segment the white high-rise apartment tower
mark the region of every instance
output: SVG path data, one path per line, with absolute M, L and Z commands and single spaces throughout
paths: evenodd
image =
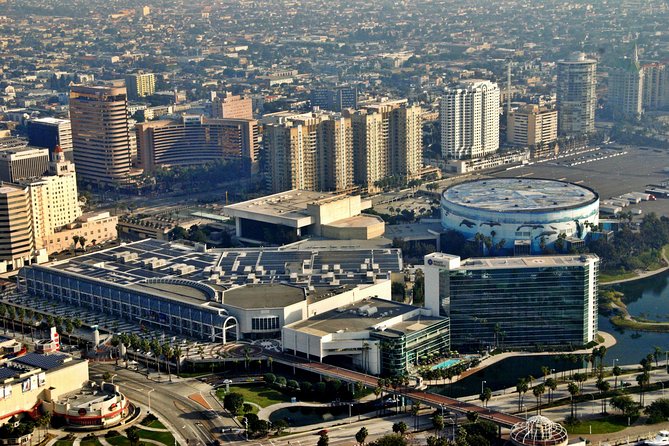
M 481 158 L 494 153 L 499 149 L 500 90 L 496 83 L 483 80 L 471 80 L 462 82 L 457 86 L 446 90 L 441 102 L 440 113 L 442 154 L 451 159 L 464 159 Z
M 596 70 L 597 64 L 596 60 L 589 59 L 582 53 L 574 53 L 569 58 L 558 62 L 557 73 L 557 94 L 558 128 L 559 134 L 569 136 L 580 136 L 594 132 L 595 126 L 596 92 Z

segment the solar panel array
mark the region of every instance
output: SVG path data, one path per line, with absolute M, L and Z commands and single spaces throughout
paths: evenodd
M 281 251 L 274 249 L 230 249 L 201 252 L 189 247 L 158 240 L 149 239 L 74 258 L 53 268 L 127 286 L 147 279 L 174 277 L 217 284 L 223 286 L 248 283 L 269 283 L 288 282 L 304 285 L 336 285 L 372 283 L 377 279 L 389 278 L 391 272 L 401 271 L 402 267 L 400 251 L 396 249 L 375 250 Z
M 68 355 L 55 353 L 49 354 L 42 354 L 32 352 L 34 353 L 28 353 L 15 359 L 14 362 L 34 367 L 40 368 L 44 370 L 49 370 L 61 366 L 69 357 Z

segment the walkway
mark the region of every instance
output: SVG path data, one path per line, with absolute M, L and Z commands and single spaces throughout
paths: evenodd
M 637 276 L 629 278 L 616 280 L 605 282 L 600 283 L 600 286 L 605 286 L 634 281 L 657 275 L 669 270 L 669 260 L 666 256 L 663 247 L 661 251 L 663 260 L 666 266 L 660 268 L 652 271 L 644 271 L 640 272 Z
M 332 405 L 328 403 L 316 403 L 298 402 L 294 403 L 288 402 L 282 403 L 277 403 L 260 409 L 257 414 L 260 419 L 269 419 L 269 415 L 273 412 L 280 409 L 288 407 L 302 406 L 311 407 L 328 407 Z

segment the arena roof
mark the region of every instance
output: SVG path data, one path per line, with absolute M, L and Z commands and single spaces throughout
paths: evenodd
M 588 188 L 571 183 L 553 180 L 522 178 L 499 178 L 478 180 L 458 184 L 445 189 L 442 196 L 445 201 L 461 206 L 499 212 L 546 211 L 554 211 L 563 209 L 576 208 L 595 202 L 599 197 L 595 192 Z

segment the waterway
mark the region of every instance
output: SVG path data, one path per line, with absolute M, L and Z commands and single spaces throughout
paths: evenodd
M 559 356 L 544 355 L 541 356 L 517 357 L 509 358 L 476 373 L 458 382 L 435 389 L 441 393 L 456 397 L 480 394 L 481 384 L 485 380 L 484 386 L 489 387 L 494 391 L 516 386 L 519 377 L 533 376 L 540 379 L 543 375 L 541 369 L 545 365 L 558 373 L 579 368 L 579 364 Z M 636 281 L 610 286 L 625 294 L 625 302 L 631 315 L 643 317 L 657 321 L 669 321 L 669 271 Z M 658 333 L 619 329 L 611 324 L 607 316 L 600 316 L 598 320 L 599 330 L 612 334 L 618 342 L 608 350 L 605 359 L 606 365 L 612 365 L 616 358 L 619 365 L 636 364 L 648 354 L 654 351 L 655 346 L 659 346 L 664 351 L 669 350 L 669 333 Z

